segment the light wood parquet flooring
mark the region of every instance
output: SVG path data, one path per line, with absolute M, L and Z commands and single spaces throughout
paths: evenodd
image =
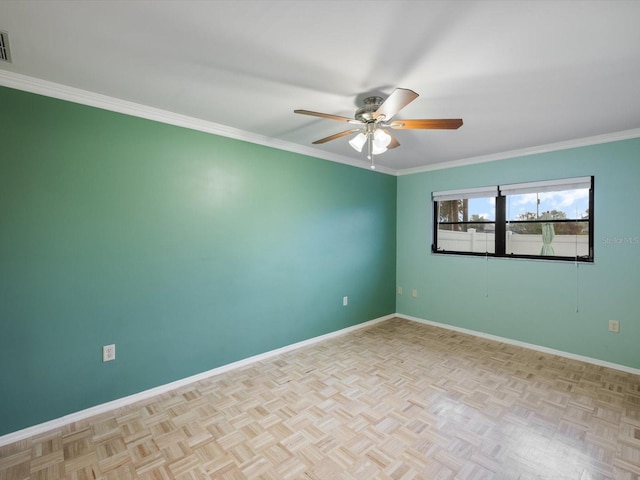
M 640 377 L 626 373 L 400 319 L 394 319 L 183 387 L 175 391 L 0 448 L 0 479 L 109 479 L 178 480 L 205 479 L 237 480 L 258 479 L 350 480 L 469 479 L 640 479 Z

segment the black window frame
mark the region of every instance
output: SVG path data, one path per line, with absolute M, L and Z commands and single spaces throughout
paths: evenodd
M 440 213 L 439 201 L 432 199 L 432 238 L 431 253 L 436 254 L 487 257 L 542 260 L 547 261 L 567 261 L 589 263 L 594 263 L 594 187 L 595 181 L 594 176 L 590 176 L 589 199 L 589 219 L 546 219 L 524 220 L 507 220 L 506 207 L 508 195 L 504 195 L 498 186 L 495 198 L 495 221 L 447 221 L 443 222 L 439 221 Z M 552 256 L 506 253 L 506 233 L 508 224 L 529 223 L 584 223 L 588 221 L 588 255 L 568 256 Z M 495 225 L 495 243 L 494 252 L 477 252 L 437 249 L 437 245 L 439 225 L 477 225 L 483 223 Z M 488 196 L 482 198 L 494 198 Z

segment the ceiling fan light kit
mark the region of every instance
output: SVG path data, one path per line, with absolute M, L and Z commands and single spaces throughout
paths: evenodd
M 373 156 L 383 153 L 389 149 L 398 147 L 400 143 L 384 129 L 458 129 L 463 123 L 462 119 L 433 119 L 391 120 L 400 110 L 417 98 L 418 94 L 409 89 L 397 88 L 384 100 L 378 96 L 371 96 L 364 99 L 363 106 L 357 109 L 353 118 L 334 115 L 305 110 L 294 110 L 294 113 L 307 115 L 345 122 L 360 126 L 359 128 L 351 129 L 314 141 L 313 144 L 321 144 L 342 137 L 357 133 L 348 143 L 359 153 L 367 144 L 367 157 L 371 162 L 371 168 L 375 169 Z
M 378 149 L 382 153 L 386 151 L 391 141 L 391 136 L 385 131 L 381 129 L 374 130 L 373 139 L 373 143 L 374 149 Z M 375 155 L 379 153 L 374 152 Z
M 356 151 L 361 152 L 363 147 L 367 140 L 367 136 L 364 133 L 360 132 L 353 138 L 349 141 L 349 143 Z

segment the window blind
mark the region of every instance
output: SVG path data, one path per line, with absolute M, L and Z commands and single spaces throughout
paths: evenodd
M 591 177 L 579 177 L 577 178 L 561 179 L 555 180 L 503 185 L 499 186 L 500 194 L 504 196 L 509 195 L 516 195 L 530 193 L 545 192 L 591 188 Z
M 433 201 L 442 201 L 460 199 L 491 197 L 496 197 L 498 194 L 498 186 L 489 186 L 487 187 L 481 187 L 457 190 L 453 190 L 437 192 L 432 192 Z

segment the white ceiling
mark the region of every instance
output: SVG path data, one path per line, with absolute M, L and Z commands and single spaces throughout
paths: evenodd
M 607 1 L 408 1 L 298 0 L 122 1 L 0 0 L 0 29 L 9 33 L 13 63 L 0 63 L 5 85 L 22 75 L 167 111 L 243 131 L 256 138 L 329 159 L 367 166 L 366 159 L 348 146 L 348 136 L 310 149 L 312 141 L 349 128 L 345 123 L 293 114 L 299 108 L 352 117 L 364 94 L 377 91 L 387 95 L 396 87 L 410 88 L 421 95 L 395 118 L 463 118 L 464 126 L 453 131 L 403 130 L 394 132 L 401 146 L 375 158 L 382 170 L 399 173 L 441 165 L 586 138 L 640 129 L 640 1 L 611 0 Z

